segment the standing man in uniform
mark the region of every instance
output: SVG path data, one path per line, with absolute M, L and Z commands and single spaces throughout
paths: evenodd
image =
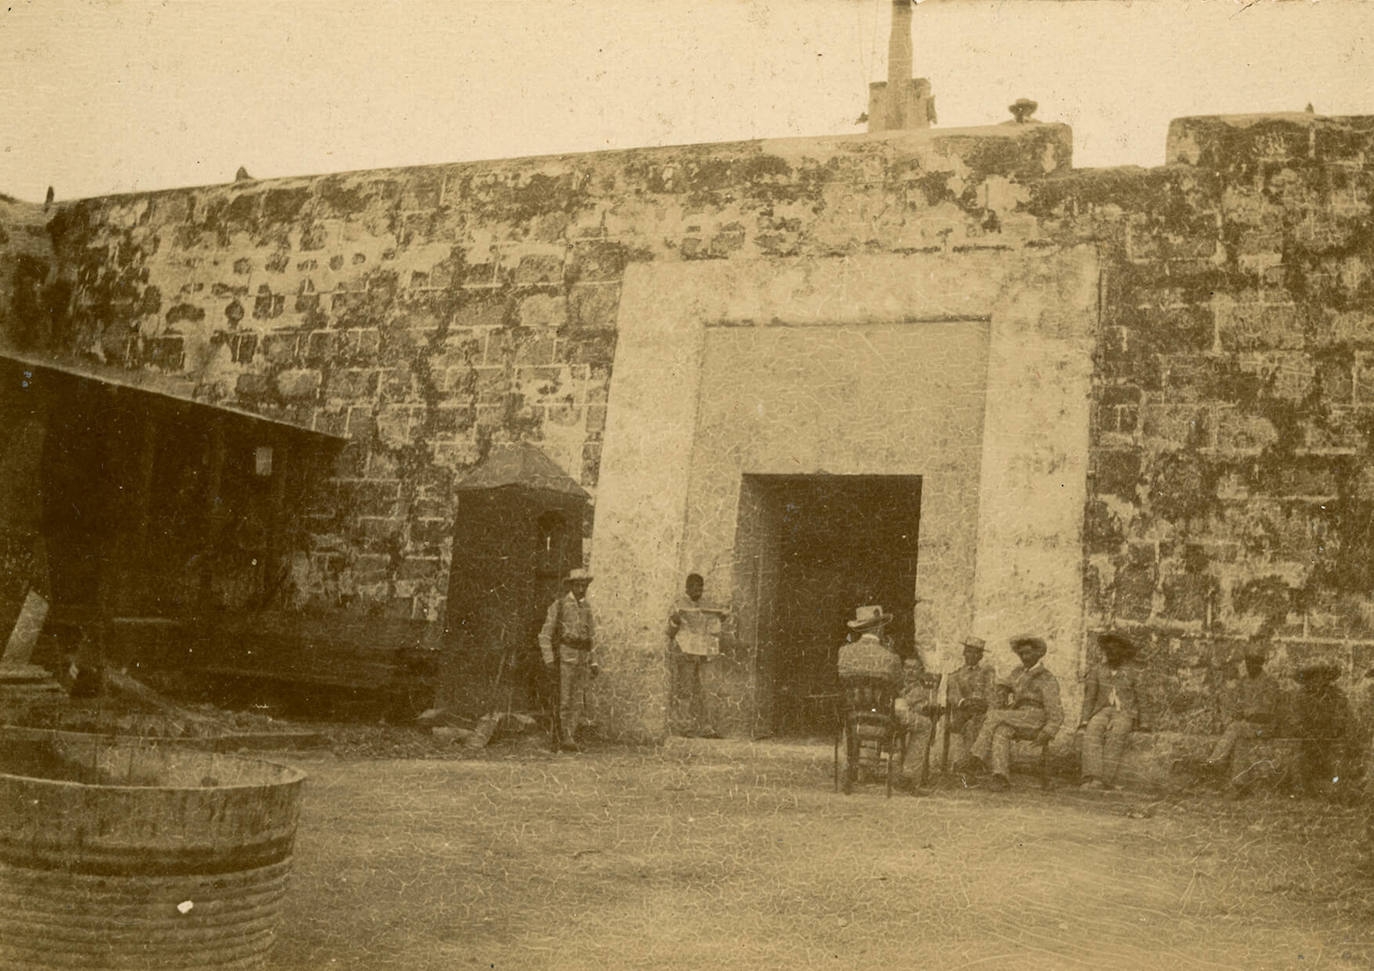
M 576 740 L 576 733 L 584 713 L 585 693 L 589 679 L 599 675 L 599 666 L 594 652 L 595 630 L 594 611 L 586 596 L 592 576 L 586 569 L 571 570 L 567 578 L 568 592 L 550 605 L 538 639 L 545 668 L 556 673 L 559 680 L 559 749 L 563 751 L 582 751 Z
M 1082 751 L 1082 789 L 1116 789 L 1116 779 L 1129 734 L 1136 726 L 1139 716 L 1139 667 L 1132 662 L 1139 650 L 1134 643 L 1119 634 L 1105 633 L 1096 638 L 1104 661 L 1090 669 L 1085 682 L 1084 697 L 1078 731 L 1083 732 Z
M 1277 682 L 1263 670 L 1267 658 L 1262 645 L 1253 641 L 1247 648 L 1244 656 L 1245 676 L 1230 686 L 1223 694 L 1222 713 L 1225 727 L 1222 736 L 1218 739 L 1205 763 L 1207 769 L 1220 772 L 1229 770 L 1234 750 L 1239 741 L 1274 735 L 1277 726 L 1281 696 Z
M 727 610 L 703 602 L 704 581 L 701 575 L 692 572 L 686 579 L 685 594 L 678 599 L 669 615 L 668 632 L 674 646 L 673 662 L 678 694 L 687 694 L 689 726 L 683 733 L 689 737 L 697 735 L 707 738 L 719 738 L 707 689 L 720 654 L 719 641 L 723 620 L 728 614 Z
M 994 669 L 981 663 L 985 653 L 985 643 L 983 639 L 970 636 L 963 641 L 964 666 L 950 675 L 947 686 L 946 703 L 949 715 L 947 732 L 960 740 L 956 761 L 963 759 L 968 755 L 981 729 L 988 711 L 997 702 L 996 673 Z M 944 767 L 948 767 L 948 745 Z
M 992 776 L 988 788 L 998 791 L 1009 790 L 1010 746 L 1014 737 L 1029 740 L 1036 744 L 1044 744 L 1053 739 L 1064 721 L 1057 679 L 1040 663 L 1048 649 L 1043 639 L 1025 633 L 1011 639 L 1010 646 L 1022 662 L 999 686 L 1005 698 L 1002 706 L 989 711 L 963 768 L 978 773 L 991 765 Z

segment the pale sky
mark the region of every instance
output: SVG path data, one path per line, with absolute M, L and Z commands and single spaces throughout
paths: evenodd
M 884 79 L 890 0 L 232 0 L 0 0 L 0 192 L 37 202 L 52 184 L 61 198 L 231 181 L 240 164 L 257 178 L 391 166 L 653 145 L 857 132 L 868 81 Z M 1168 120 L 1181 115 L 1315 109 L 1322 114 L 1374 114 L 1374 3 L 1361 0 L 1104 0 L 926 0 L 914 12 L 915 73 L 932 79 L 941 128 L 1002 122 L 1009 102 L 1024 95 L 1040 102 L 1039 119 L 1073 125 L 1077 166 L 1161 163 Z

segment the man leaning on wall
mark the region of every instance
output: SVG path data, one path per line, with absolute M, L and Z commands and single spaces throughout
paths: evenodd
M 686 579 L 684 594 L 679 597 L 669 614 L 668 631 L 671 647 L 675 693 L 679 703 L 686 703 L 688 724 L 681 732 L 688 737 L 719 738 L 714 700 L 715 684 L 714 675 L 719 662 L 722 627 L 729 614 L 728 610 L 712 605 L 703 599 L 704 579 L 700 574 L 692 573 Z

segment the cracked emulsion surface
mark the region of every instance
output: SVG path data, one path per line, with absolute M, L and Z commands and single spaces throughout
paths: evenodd
M 921 799 L 883 798 L 881 786 L 861 786 L 848 798 L 831 791 L 829 749 L 723 743 L 677 744 L 657 753 L 602 753 L 571 759 L 533 757 L 475 762 L 306 760 L 311 782 L 275 967 L 352 969 L 761 967 L 1026 968 L 1365 968 L 1374 958 L 1369 886 L 1348 872 L 1361 820 L 1346 810 L 1295 803 L 1172 802 L 1135 796 L 1086 797 L 1076 793 L 949 791 Z

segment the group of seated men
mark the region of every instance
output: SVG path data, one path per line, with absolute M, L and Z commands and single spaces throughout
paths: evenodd
M 981 666 L 985 643 L 972 637 L 964 642 L 965 666 L 950 676 L 946 700 L 950 716 L 949 735 L 959 737 L 967 754 L 961 763 L 967 769 L 991 767 L 990 789 L 1007 789 L 1012 741 L 1018 737 L 1042 743 L 1051 740 L 1064 722 L 1057 679 L 1040 663 L 1048 649 L 1043 639 L 1030 635 L 1014 637 L 1010 643 L 1022 664 L 1000 682 L 992 669 Z M 900 786 L 917 792 L 926 782 L 927 755 L 939 707 L 931 695 L 931 679 L 926 677 L 918 658 L 903 662 L 884 633 L 893 617 L 877 605 L 857 608 L 855 619 L 849 622 L 851 640 L 840 648 L 837 664 L 840 681 L 856 677 L 884 679 L 899 693 L 893 711 L 907 734 L 900 771 Z
M 1052 740 L 1065 722 L 1058 680 L 1041 663 L 1048 649 L 1043 638 L 1028 634 L 1011 637 L 1009 646 L 1021 663 L 1002 679 L 984 662 L 985 641 L 970 637 L 963 642 L 964 666 L 948 676 L 944 705 L 938 705 L 934 687 L 938 680 L 926 675 L 919 658 L 903 662 L 884 633 L 892 617 L 877 606 L 865 606 L 849 624 L 852 639 L 839 650 L 838 677 L 881 677 L 899 693 L 893 710 L 906 735 L 900 780 L 902 787 L 916 792 L 924 785 L 935 719 L 947 713 L 947 743 L 956 743 L 962 754 L 953 767 L 967 777 L 987 775 L 986 788 L 1008 789 L 1011 745 L 1015 739 L 1042 746 Z M 1223 731 L 1204 762 L 1206 772 L 1240 779 L 1229 766 L 1240 740 L 1280 737 L 1285 729 L 1300 740 L 1299 780 L 1308 791 L 1320 791 L 1325 781 L 1340 777 L 1353 729 L 1348 702 L 1334 683 L 1340 672 L 1330 665 L 1312 664 L 1298 670 L 1299 691 L 1290 725 L 1281 727 L 1281 692 L 1275 680 L 1263 671 L 1266 654 L 1257 641 L 1245 651 L 1246 674 L 1223 694 Z M 1137 644 L 1117 633 L 1102 633 L 1096 637 L 1101 659 L 1088 670 L 1077 729 L 1081 739 L 1081 787 L 1089 790 L 1114 789 L 1131 731 L 1147 731 Z

